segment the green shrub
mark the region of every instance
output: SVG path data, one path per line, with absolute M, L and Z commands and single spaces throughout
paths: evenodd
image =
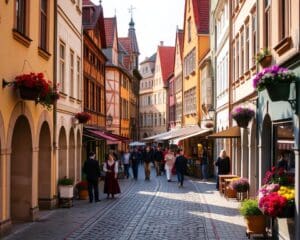
M 58 184 L 59 185 L 73 185 L 74 181 L 75 180 L 65 177 L 61 179 L 59 179 Z
M 253 200 L 249 199 L 244 201 L 243 201 L 241 205 L 240 211 L 241 215 L 243 215 L 245 217 L 249 216 L 253 216 L 262 215 L 262 213 L 258 206 L 258 202 L 257 200 Z

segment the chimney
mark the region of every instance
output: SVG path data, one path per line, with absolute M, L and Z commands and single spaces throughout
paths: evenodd
M 164 41 L 160 41 L 160 46 L 163 46 L 164 45 Z

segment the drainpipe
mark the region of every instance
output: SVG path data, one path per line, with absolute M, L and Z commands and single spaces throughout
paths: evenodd
M 54 37 L 53 44 L 53 81 L 54 87 L 57 83 L 57 21 L 58 17 L 57 10 L 57 0 L 54 0 L 54 34 L 53 39 Z M 53 106 L 53 159 L 54 163 L 53 165 L 54 167 L 53 172 L 55 173 L 54 175 L 55 185 L 54 183 L 55 189 L 55 194 L 57 191 L 56 186 L 57 186 L 56 182 L 57 176 L 56 172 L 57 166 L 57 144 L 56 140 L 57 136 L 57 102 L 56 100 Z

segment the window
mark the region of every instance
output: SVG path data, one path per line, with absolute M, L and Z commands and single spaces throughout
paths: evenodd
M 290 0 L 279 0 L 279 40 L 281 40 L 287 37 L 288 37 L 289 33 L 290 14 Z
M 99 86 L 97 86 L 96 89 L 96 109 L 97 113 L 101 113 L 101 90 Z
M 65 90 L 65 44 L 62 42 L 60 42 L 59 51 L 59 59 L 60 57 L 59 64 L 60 62 L 59 67 L 60 65 L 59 74 L 59 84 L 60 82 L 62 92 L 66 91 Z
M 47 46 L 48 30 L 48 0 L 41 0 L 40 3 L 40 48 L 44 50 L 47 50 Z
M 188 21 L 188 42 L 192 41 L 191 40 L 191 18 L 189 18 Z
M 77 57 L 77 67 L 76 71 L 77 70 L 76 74 L 77 76 L 76 75 L 77 85 L 77 97 L 80 101 L 81 99 L 81 77 L 80 79 L 81 73 L 81 61 L 79 57 Z
M 237 78 L 239 78 L 240 74 L 240 67 L 239 60 L 240 62 L 239 56 L 240 52 L 239 54 L 239 35 L 236 40 L 236 70 Z
M 70 96 L 73 97 L 74 97 L 74 51 L 72 50 L 70 50 Z
M 27 4 L 28 4 L 27 0 L 16 0 L 16 12 L 15 16 L 16 16 L 15 22 L 16 26 L 15 26 L 17 31 L 22 34 L 25 35 L 27 35 L 28 34 L 27 29 L 27 20 L 28 22 L 27 13 L 28 15 L 27 8 L 28 8 Z
M 89 81 L 86 77 L 84 80 L 84 104 L 85 108 L 87 108 L 88 110 L 89 104 L 89 87 L 88 89 L 89 85 Z
M 232 59 L 233 57 L 232 66 L 232 76 L 235 78 L 233 79 L 235 82 L 236 78 L 236 68 L 235 70 L 236 61 L 235 46 L 235 42 L 233 42 L 232 47 Z
M 252 32 L 251 30 L 252 34 L 252 65 L 255 65 L 256 61 L 255 62 L 256 50 L 257 47 L 256 43 L 257 39 L 256 34 L 256 13 L 253 13 L 252 16 Z
M 249 25 L 246 25 L 245 30 L 245 71 L 248 71 L 249 69 Z
M 271 15 L 270 10 L 271 0 L 264 0 L 264 32 L 264 43 L 266 48 L 270 47 L 270 39 L 271 35 L 270 31 L 271 31 L 270 27 L 271 21 Z
M 241 38 L 240 42 L 241 46 L 240 45 L 241 53 L 241 75 L 243 74 L 245 69 L 244 62 L 245 57 L 244 52 L 245 54 L 244 47 L 244 29 L 242 29 L 241 34 Z

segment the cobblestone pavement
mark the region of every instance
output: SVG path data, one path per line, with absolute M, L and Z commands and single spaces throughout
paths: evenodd
M 130 180 L 120 180 L 122 193 L 114 200 L 107 200 L 103 194 L 101 202 L 91 204 L 86 201 L 75 201 L 74 207 L 67 209 L 60 209 L 43 212 L 40 221 L 22 225 L 13 228 L 13 233 L 4 239 L 9 240 L 21 239 L 26 240 L 39 239 L 44 240 L 69 239 L 67 240 L 80 239 L 86 240 L 93 239 L 144 240 L 167 239 L 223 239 L 238 240 L 247 239 L 245 233 L 244 220 L 238 213 L 237 208 L 240 203 L 233 201 L 228 201 L 222 197 L 214 190 L 215 184 L 211 182 L 201 182 L 197 180 L 187 179 L 183 188 L 178 188 L 174 175 L 172 182 L 167 182 L 165 176 L 155 177 L 153 170 L 151 181 L 144 181 L 142 175 L 138 181 Z

